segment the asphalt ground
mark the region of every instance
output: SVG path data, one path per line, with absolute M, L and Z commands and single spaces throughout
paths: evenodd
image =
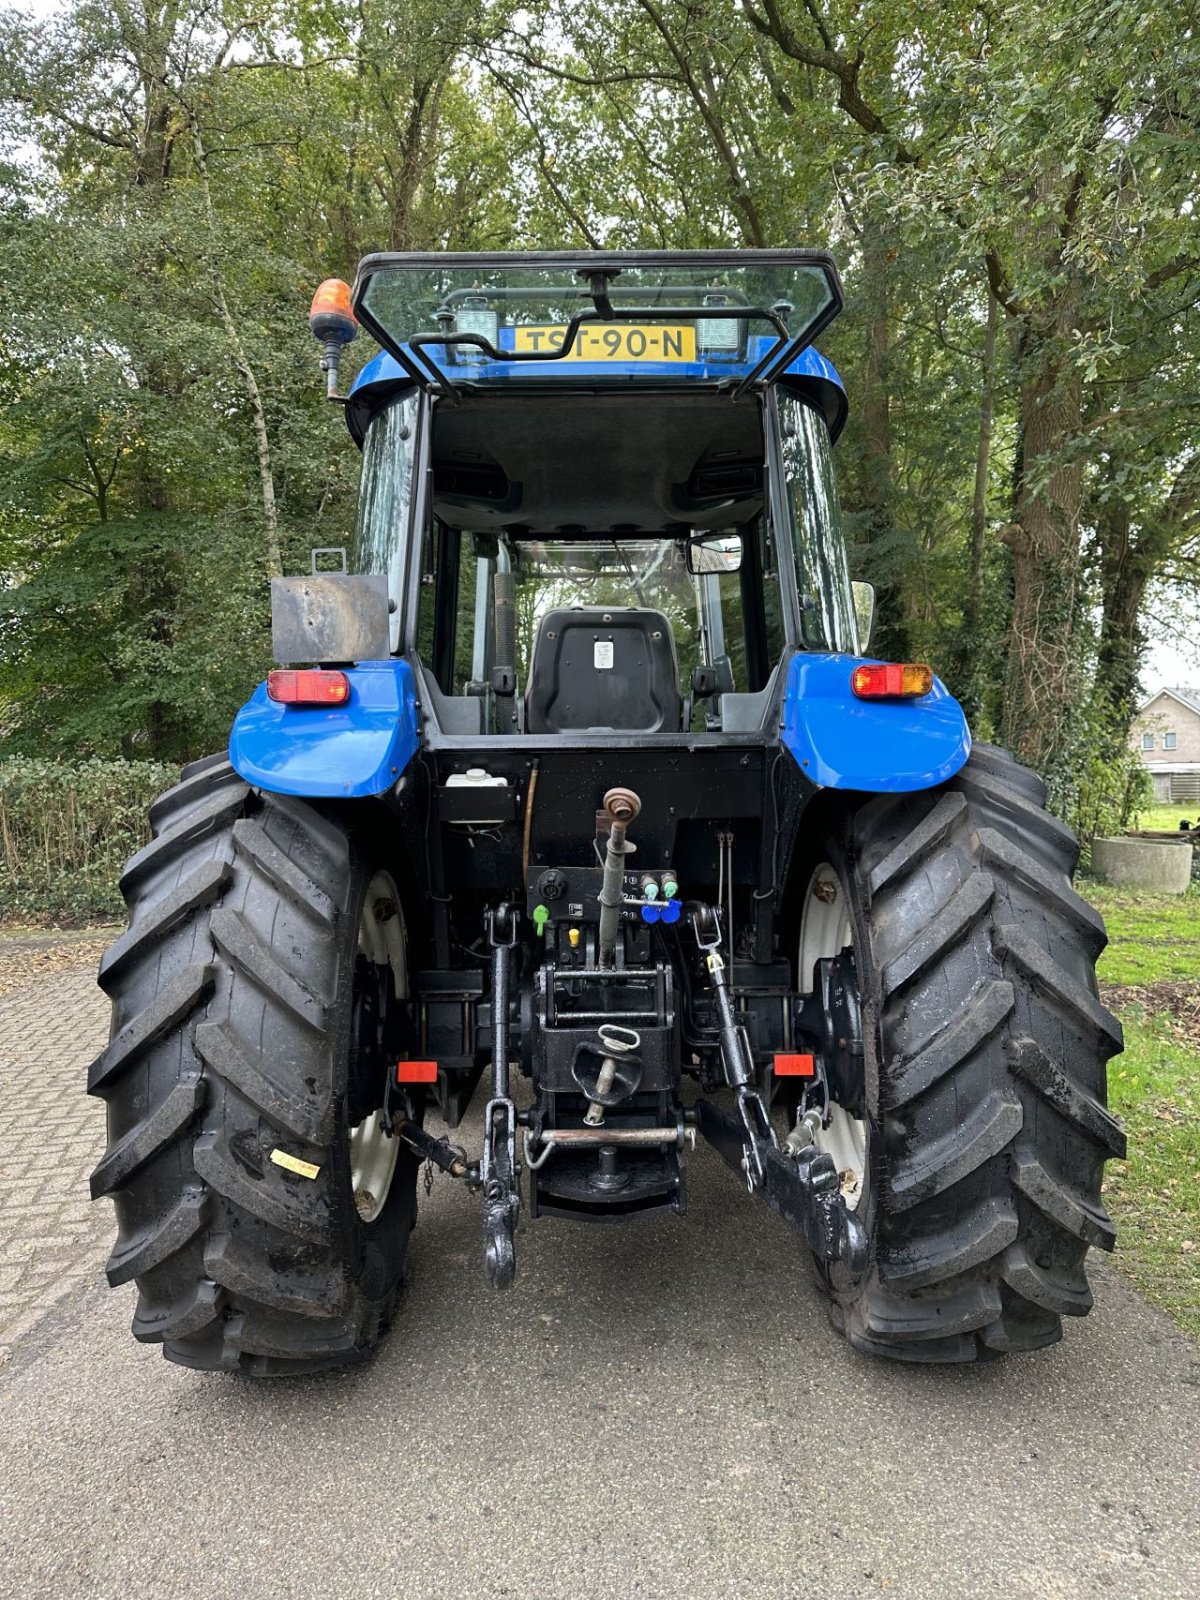
M 1053 1349 L 976 1368 L 921 1368 L 861 1358 L 832 1333 L 801 1249 L 784 1224 L 748 1196 L 711 1151 L 690 1157 L 688 1215 L 610 1228 L 543 1220 L 521 1230 L 518 1286 L 506 1297 L 485 1288 L 478 1202 L 440 1178 L 412 1236 L 412 1280 L 393 1333 L 373 1362 L 339 1374 L 266 1382 L 180 1370 L 128 1336 L 134 1293 L 96 1284 L 93 1267 L 21 1332 L 0 1372 L 0 1597 L 150 1598 L 535 1597 L 911 1597 L 1147 1597 L 1190 1600 L 1200 1594 L 1200 1348 L 1142 1300 L 1108 1262 L 1092 1260 L 1097 1307 Z M 37 999 L 55 1017 L 70 997 L 83 1039 L 104 1002 L 42 982 Z M 77 1183 L 74 1151 L 62 1181 Z

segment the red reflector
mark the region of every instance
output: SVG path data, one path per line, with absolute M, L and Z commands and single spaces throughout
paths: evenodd
M 303 706 L 339 705 L 348 702 L 350 691 L 349 679 L 343 671 L 307 670 L 276 670 L 268 674 L 267 684 L 268 694 L 271 699 L 280 703 Z
M 776 1076 L 787 1076 L 810 1077 L 815 1076 L 815 1062 L 812 1054 L 775 1054 L 774 1059 L 774 1071 Z
M 933 684 L 933 671 L 928 665 L 917 663 L 887 663 L 855 667 L 851 676 L 851 687 L 856 696 L 863 698 L 903 698 L 923 696 L 931 691 Z
M 434 1060 L 402 1060 L 397 1063 L 396 1074 L 398 1083 L 412 1083 L 431 1084 L 437 1081 L 438 1063 Z

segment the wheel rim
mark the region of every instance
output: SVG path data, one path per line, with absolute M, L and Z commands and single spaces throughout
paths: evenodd
M 841 880 L 831 864 L 823 861 L 815 868 L 806 887 L 799 944 L 798 977 L 800 993 L 810 993 L 814 989 L 816 961 L 854 948 L 853 925 Z M 831 1101 L 829 1126 L 817 1129 L 813 1139 L 819 1149 L 830 1154 L 839 1172 L 843 1198 L 852 1210 L 861 1204 L 865 1188 L 867 1133 L 865 1121 Z
M 368 886 L 359 923 L 358 954 L 367 958 L 372 964 L 390 968 L 396 999 L 407 997 L 407 968 L 406 937 L 398 892 L 390 874 L 380 871 L 373 876 Z M 355 1206 L 364 1225 L 370 1226 L 377 1221 L 384 1209 L 396 1169 L 399 1151 L 398 1140 L 385 1131 L 382 1116 L 376 1110 L 348 1131 L 351 1180 Z

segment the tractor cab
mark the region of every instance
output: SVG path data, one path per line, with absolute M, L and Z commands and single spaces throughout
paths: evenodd
M 446 733 L 514 738 L 586 733 L 595 737 L 747 732 L 763 725 L 789 648 L 854 650 L 859 642 L 837 516 L 830 451 L 845 412 L 837 374 L 809 345 L 840 307 L 838 278 L 828 258 L 813 251 L 609 258 L 367 258 L 354 295 L 360 320 L 385 348 L 359 375 L 347 404 L 348 424 L 364 447 L 363 494 L 353 560 L 357 572 L 387 574 L 394 607 L 388 646 L 413 658 L 430 721 Z

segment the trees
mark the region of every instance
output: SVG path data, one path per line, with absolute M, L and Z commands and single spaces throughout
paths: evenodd
M 1200 281 L 1192 218 L 1198 178 L 1196 34 L 1185 8 L 1020 0 L 989 10 L 953 3 L 921 17 L 889 0 L 714 0 L 674 5 L 638 0 L 617 8 L 548 2 L 504 51 L 546 78 L 551 100 L 573 92 L 584 124 L 602 123 L 658 215 L 678 203 L 670 184 L 699 140 L 712 173 L 687 206 L 689 230 L 735 228 L 746 243 L 834 237 L 850 270 L 851 314 L 829 342 L 860 387 L 860 419 L 849 436 L 849 484 L 861 547 L 884 591 L 888 646 L 898 652 L 932 636 L 976 713 L 997 712 L 1005 738 L 1043 771 L 1062 761 L 1088 649 L 1093 600 L 1102 604 L 1101 695 L 1112 703 L 1115 640 L 1128 637 L 1147 575 L 1162 562 L 1165 498 L 1139 463 L 1160 459 L 1164 334 L 1194 379 L 1196 338 L 1189 315 Z M 1149 495 L 1129 553 L 1114 566 L 1111 552 L 1135 479 Z M 1007 628 L 991 662 L 980 662 L 980 626 L 995 615 L 997 579 L 1007 590 Z M 1141 398 L 1119 402 L 1120 420 L 1099 427 L 1097 398 L 1141 382 Z M 924 386 L 941 380 L 942 412 L 919 404 Z M 922 415 L 911 450 L 904 437 L 906 408 Z M 1130 347 L 1156 328 L 1158 349 L 1148 358 Z M 951 572 L 959 581 L 956 603 L 937 580 Z M 576 216 L 588 197 L 573 190 L 567 204 Z M 970 434 L 972 465 L 955 445 Z M 935 531 L 949 505 L 953 531 Z
M 355 256 L 370 245 L 509 243 L 513 227 L 494 133 L 460 74 L 457 45 L 481 8 L 475 4 L 204 6 L 181 0 L 106 8 L 83 0 L 53 22 L 3 21 L 8 133 L 37 152 L 10 166 L 0 256 L 9 297 L 1 356 L 7 404 L 0 464 L 1 539 L 0 699 L 9 743 L 17 747 L 182 758 L 224 741 L 231 711 L 267 665 L 267 578 L 305 564 L 309 545 L 343 543 L 354 511 L 353 450 L 324 407 L 303 318 L 310 291 L 330 271 L 352 272 Z
M 321 543 L 344 539 L 353 507 L 353 463 L 313 384 L 302 309 L 314 282 L 372 248 L 831 243 L 848 282 L 848 312 L 827 339 L 855 401 L 840 455 L 855 567 L 881 588 L 881 651 L 929 657 L 962 696 L 978 729 L 998 732 L 1048 773 L 1069 759 L 1066 726 L 1093 663 L 1097 702 L 1116 737 L 1136 679 L 1147 595 L 1196 546 L 1195 313 L 1200 277 L 1192 214 L 1198 183 L 1198 44 L 1179 0 L 1149 11 L 1122 0 L 1012 0 L 986 11 L 955 1 L 921 17 L 889 0 L 541 0 L 279 0 L 265 9 L 170 0 L 145 8 L 80 1 L 56 23 L 5 22 L 1 51 L 12 149 L 0 248 L 9 296 L 1 361 L 11 405 L 3 425 L 0 497 L 9 624 L 0 633 L 0 689 L 15 736 L 40 744 L 86 738 L 178 755 L 215 736 L 232 698 L 264 664 L 265 576 L 300 564 L 318 522 Z M 102 593 L 82 585 L 89 540 L 107 540 Z M 65 702 L 109 708 L 60 722 Z
M 1123 3 L 1007 6 L 996 16 L 970 6 L 941 8 L 937 30 L 911 29 L 891 5 L 785 7 L 777 0 L 744 6 L 749 22 L 786 59 L 835 83 L 839 109 L 869 137 L 887 169 L 879 188 L 895 212 L 930 212 L 987 271 L 988 298 L 1002 310 L 1016 368 L 1016 454 L 1012 517 L 1003 534 L 1012 556 L 1012 592 L 1003 725 L 1009 742 L 1036 766 L 1052 767 L 1078 687 L 1076 672 L 1084 505 L 1092 453 L 1085 416 L 1086 391 L 1123 354 L 1126 331 L 1146 300 L 1183 280 L 1200 281 L 1200 258 L 1189 229 L 1198 171 L 1194 120 L 1178 75 L 1180 51 L 1192 56 L 1196 43 L 1177 7 L 1163 6 L 1152 15 Z

